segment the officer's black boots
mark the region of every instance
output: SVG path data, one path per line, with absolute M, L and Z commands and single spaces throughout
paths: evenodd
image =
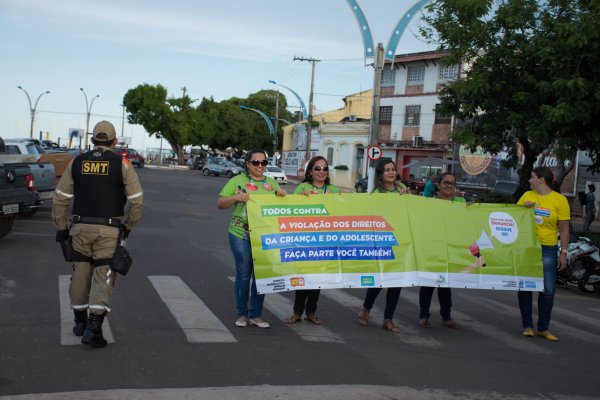
M 100 315 L 92 313 L 90 313 L 88 319 L 87 326 L 81 342 L 95 347 L 103 347 L 107 345 L 107 342 L 104 338 L 102 334 L 102 330 L 101 326 L 104 320 L 105 314 Z
M 75 325 L 73 328 L 73 332 L 75 336 L 81 336 L 85 333 L 88 317 L 88 315 L 87 310 L 74 310 L 74 314 L 75 318 L 74 319 Z

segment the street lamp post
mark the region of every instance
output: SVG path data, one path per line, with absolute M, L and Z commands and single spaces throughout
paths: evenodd
M 249 110 L 254 112 L 258 114 L 264 119 L 268 126 L 269 130 L 269 132 L 271 136 L 276 135 L 273 125 L 270 119 L 266 114 L 259 110 L 245 106 L 241 105 L 240 108 L 244 110 Z
M 88 99 L 86 94 L 83 88 L 80 88 L 80 90 L 83 94 L 86 102 L 86 112 L 87 116 L 86 123 L 86 129 L 85 134 L 84 147 L 87 151 L 88 145 L 88 144 L 89 125 L 91 113 L 91 109 L 96 98 L 100 97 L 98 94 L 93 97 L 91 101 L 88 106 Z
M 51 93 L 49 92 L 51 91 L 42 92 L 37 98 L 32 108 L 32 106 L 31 99 L 29 94 L 22 86 L 18 86 L 18 89 L 22 90 L 26 95 L 28 100 L 30 111 L 31 116 L 30 131 L 30 138 L 33 138 L 33 131 L 35 116 L 37 105 L 41 97 L 45 94 Z
M 312 128 L 312 112 L 307 112 L 306 106 L 301 98 L 295 91 L 288 87 L 280 84 L 273 80 L 269 80 L 269 83 L 282 87 L 290 91 L 297 99 L 300 104 L 301 112 L 303 119 L 308 120 L 307 129 L 307 135 L 306 154 L 305 156 L 306 160 L 310 160 L 311 148 L 311 138 L 310 131 Z M 314 83 L 314 79 L 311 82 L 311 96 L 309 105 L 312 109 L 312 86 Z M 314 62 L 313 64 L 313 75 L 314 73 Z

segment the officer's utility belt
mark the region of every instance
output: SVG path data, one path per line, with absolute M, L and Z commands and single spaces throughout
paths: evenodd
M 120 219 L 116 218 L 95 217 L 91 217 L 74 215 L 73 218 L 73 223 L 75 224 L 80 223 L 85 224 L 89 224 L 104 225 L 114 227 L 121 227 L 121 223 Z

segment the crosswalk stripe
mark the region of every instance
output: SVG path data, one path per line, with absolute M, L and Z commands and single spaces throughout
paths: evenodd
M 341 343 L 346 343 L 340 336 L 333 332 L 323 325 L 316 325 L 304 321 L 300 323 L 290 324 L 284 324 L 287 326 L 299 335 L 304 340 L 312 342 Z M 282 295 L 280 294 L 275 293 L 266 295 L 265 299 L 264 306 L 280 320 L 284 320 L 292 314 L 293 310 L 293 303 Z M 235 281 L 235 277 L 229 277 L 230 281 Z
M 480 334 L 523 352 L 538 354 L 552 354 L 552 351 L 541 346 L 526 340 L 517 331 L 515 334 L 507 333 L 492 325 L 473 320 L 468 314 L 453 309 L 452 314 L 456 317 L 461 326 L 469 328 L 475 332 Z M 418 291 L 414 296 L 404 296 L 404 299 L 418 306 Z
M 588 325 L 594 326 L 600 329 L 600 321 L 596 318 L 590 317 L 564 309 L 560 307 L 554 306 L 552 311 L 553 315 L 559 315 L 562 317 L 574 320 L 582 323 Z M 600 309 L 597 310 L 600 311 Z
M 74 318 L 73 311 L 70 307 L 69 289 L 70 283 L 70 275 L 59 275 L 59 291 L 61 327 L 61 345 L 81 345 L 81 338 L 74 335 L 72 330 L 74 325 L 73 318 Z M 102 326 L 103 336 L 110 344 L 115 342 L 113 334 L 107 317 L 105 318 Z
M 588 307 L 586 308 L 591 311 L 598 312 L 600 313 L 600 308 Z
M 195 343 L 227 343 L 238 342 L 235 338 L 223 324 L 210 310 L 200 298 L 177 276 L 148 276 L 148 278 L 186 335 L 188 342 Z
M 431 348 L 439 348 L 444 347 L 442 343 L 435 339 L 424 335 L 424 333 L 417 328 L 405 323 L 400 324 L 401 331 L 393 337 L 407 344 Z M 357 311 L 361 305 L 361 301 L 356 297 L 341 290 L 322 290 L 322 295 L 334 301 L 343 306 Z M 371 319 L 376 321 L 377 324 L 382 323 L 384 318 L 383 311 L 378 306 L 373 306 L 370 312 Z M 382 291 L 379 295 L 385 297 L 385 293 Z M 357 318 L 357 313 L 352 314 L 353 318 Z
M 572 327 L 564 323 L 551 319 L 551 325 L 557 328 L 560 333 L 586 341 L 590 343 L 600 344 L 600 336 L 577 328 Z M 515 308 L 494 300 L 482 298 L 478 299 L 483 303 L 487 303 L 489 307 L 506 315 L 514 316 L 516 318 L 520 318 L 520 312 L 514 313 Z M 535 302 L 534 304 L 534 310 L 535 308 Z M 554 315 L 554 308 L 553 313 Z

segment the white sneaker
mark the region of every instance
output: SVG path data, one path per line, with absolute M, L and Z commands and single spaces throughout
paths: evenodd
M 250 318 L 249 321 L 250 325 L 252 325 L 256 326 L 260 328 L 269 328 L 270 326 L 270 324 L 264 321 L 262 318 L 258 317 L 256 318 Z
M 240 317 L 237 321 L 236 319 L 235 325 L 239 327 L 247 327 L 248 323 L 248 318 L 243 316 L 244 317 Z

